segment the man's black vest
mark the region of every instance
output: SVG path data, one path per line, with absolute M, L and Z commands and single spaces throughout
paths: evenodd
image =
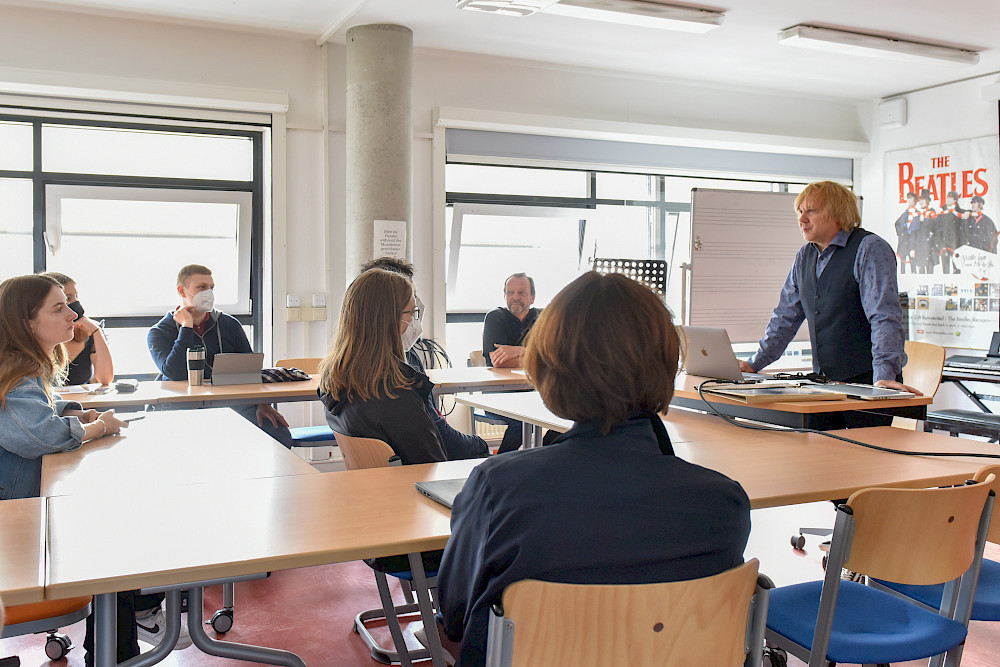
M 816 269 L 819 252 L 813 244 L 807 244 L 798 276 L 799 296 L 807 319 L 814 352 L 820 372 L 833 380 L 842 381 L 872 371 L 871 326 L 862 307 L 859 284 L 854 275 L 854 266 L 860 243 L 870 232 L 857 228 L 851 234 L 845 247 L 836 249 L 817 282 Z

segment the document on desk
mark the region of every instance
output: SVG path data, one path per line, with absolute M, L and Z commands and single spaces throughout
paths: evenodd
M 818 390 L 814 387 L 798 386 L 783 386 L 761 387 L 754 385 L 735 385 L 729 388 L 706 388 L 704 393 L 709 393 L 740 401 L 749 405 L 775 402 L 836 400 L 848 398 L 846 394 Z

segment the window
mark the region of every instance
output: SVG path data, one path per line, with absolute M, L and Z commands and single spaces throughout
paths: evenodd
M 185 263 L 207 264 L 216 280 L 216 306 L 241 320 L 256 348 L 261 346 L 263 250 L 263 156 L 269 128 L 263 125 L 110 117 L 68 112 L 23 112 L 9 108 L 0 120 L 0 239 L 0 279 L 32 272 L 59 271 L 77 280 L 88 316 L 104 321 L 118 375 L 145 377 L 156 372 L 145 345 L 146 331 L 177 304 L 176 273 Z
M 692 188 L 768 191 L 800 191 L 804 184 L 773 181 L 606 172 L 592 170 L 449 164 L 446 168 L 447 209 L 446 213 L 447 263 L 447 342 L 450 355 L 456 359 L 467 358 L 469 352 L 481 348 L 482 322 L 486 312 L 503 304 L 502 287 L 504 279 L 513 272 L 526 272 L 535 279 L 537 291 L 535 307 L 544 307 L 561 288 L 591 267 L 594 257 L 665 260 L 668 268 L 667 305 L 676 313 L 680 312 L 685 267 L 691 256 L 690 200 Z M 780 367 L 808 365 L 808 343 L 792 343 Z M 757 348 L 754 342 L 734 345 L 739 355 L 745 358 Z

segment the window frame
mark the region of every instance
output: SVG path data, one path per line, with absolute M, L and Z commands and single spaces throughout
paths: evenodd
M 229 313 L 243 325 L 253 327 L 252 346 L 256 351 L 263 348 L 264 259 L 265 179 L 265 142 L 270 140 L 271 125 L 265 122 L 212 120 L 204 121 L 150 114 L 112 114 L 97 112 L 5 106 L 0 108 L 0 121 L 30 123 L 32 127 L 32 170 L 0 170 L 0 178 L 29 180 L 32 184 L 32 264 L 34 273 L 45 272 L 47 268 L 45 232 L 48 215 L 47 189 L 51 186 L 69 186 L 148 189 L 155 190 L 226 192 L 249 193 L 250 199 L 248 262 L 244 264 L 241 253 L 239 283 L 248 278 L 249 306 L 244 312 Z M 251 141 L 252 177 L 251 181 L 241 181 L 103 174 L 49 172 L 42 169 L 42 128 L 45 124 L 90 126 L 145 131 L 245 137 Z M 161 319 L 162 314 L 104 318 L 106 329 L 152 327 Z M 139 373 L 119 376 L 151 379 L 154 375 Z M 249 271 L 248 275 L 241 274 L 244 269 Z

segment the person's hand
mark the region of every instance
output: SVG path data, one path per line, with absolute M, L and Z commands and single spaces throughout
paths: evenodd
M 744 360 L 738 360 L 741 371 L 745 373 L 754 373 L 756 372 L 748 362 Z
M 81 423 L 88 424 L 86 423 L 91 423 L 98 419 L 98 412 L 94 409 L 90 409 L 88 410 L 82 411 L 77 415 Z
M 99 325 L 85 315 L 79 318 L 74 324 L 75 328 L 81 329 L 88 337 L 99 331 Z
M 520 360 L 523 356 L 525 351 L 525 347 L 512 345 L 495 344 L 495 350 L 489 353 L 492 362 L 495 367 L 499 367 L 505 365 L 520 365 Z
M 180 327 L 186 327 L 190 328 L 194 326 L 194 318 L 196 310 L 194 306 L 181 306 L 172 313 L 173 318 Z
M 288 423 L 282 415 L 269 404 L 257 404 L 256 409 L 257 420 L 259 426 L 263 427 L 265 419 L 271 423 L 273 427 L 283 426 L 288 428 Z
M 113 409 L 100 414 L 97 419 L 104 423 L 106 430 L 105 435 L 117 435 L 122 428 L 128 428 L 128 423 L 117 418 Z
M 882 387 L 892 389 L 914 393 L 917 396 L 923 396 L 923 393 L 917 389 L 899 382 L 888 380 L 880 380 L 874 383 L 874 386 Z

